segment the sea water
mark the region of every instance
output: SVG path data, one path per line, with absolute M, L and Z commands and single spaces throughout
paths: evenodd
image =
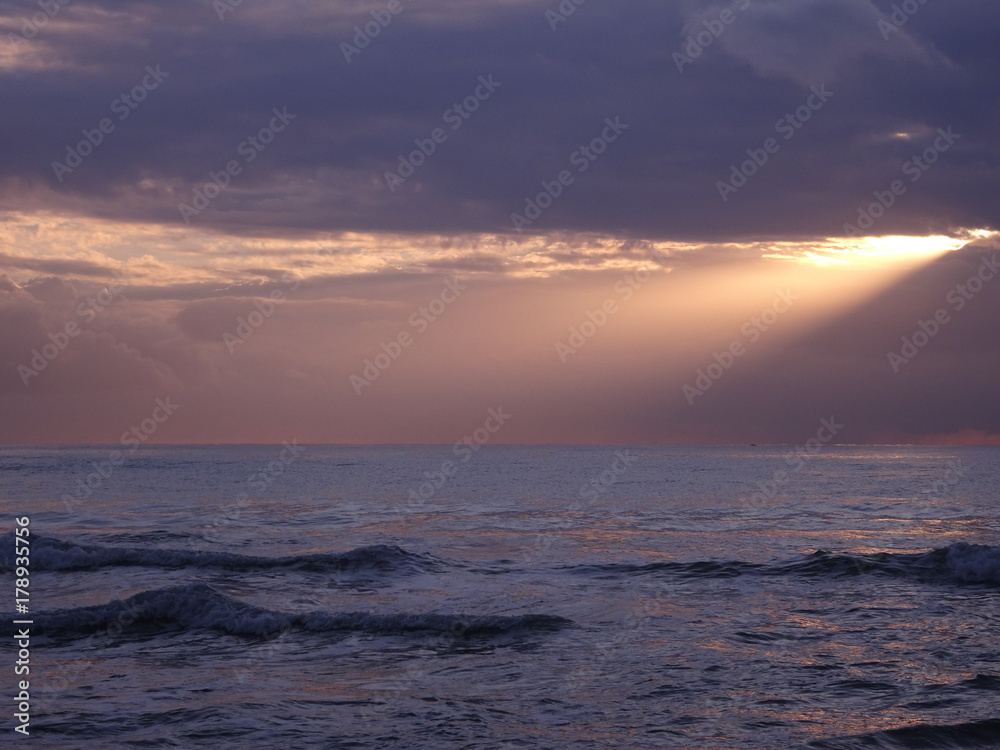
M 989 447 L 478 447 L 303 447 L 291 441 L 282 446 L 4 448 L 0 453 L 1 557 L 8 620 L 31 618 L 30 677 L 14 677 L 16 649 L 5 643 L 5 747 L 14 738 L 17 680 L 30 679 L 30 746 L 50 748 L 792 748 L 1000 747 L 1000 449 Z M 26 615 L 15 612 L 15 519 L 28 520 L 31 600 Z

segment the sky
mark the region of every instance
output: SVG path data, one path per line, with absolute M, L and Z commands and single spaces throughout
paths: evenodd
M 0 1 L 0 443 L 442 443 L 470 439 L 501 443 L 800 443 L 831 419 L 845 443 L 999 443 L 1000 242 L 997 197 L 1000 193 L 1000 6 L 991 0 L 675 0 L 356 0 Z

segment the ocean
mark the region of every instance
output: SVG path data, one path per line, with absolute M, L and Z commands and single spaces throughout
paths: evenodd
M 1000 449 L 993 447 L 849 447 L 832 445 L 736 447 L 301 446 L 291 441 L 282 446 L 7 447 L 0 450 L 0 504 L 5 514 L 0 556 L 9 622 L 29 620 L 28 656 L 4 639 L 5 744 L 49 748 L 424 748 L 435 750 L 550 748 L 1000 748 Z M 20 679 L 29 681 L 29 700 L 18 702 Z M 27 708 L 28 726 L 14 715 Z

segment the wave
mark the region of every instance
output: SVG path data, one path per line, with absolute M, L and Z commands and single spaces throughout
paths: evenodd
M 410 552 L 394 545 L 378 545 L 362 547 L 344 552 L 297 555 L 274 558 L 208 551 L 94 545 L 80 544 L 32 534 L 30 538 L 31 552 L 31 567 L 33 571 L 57 571 L 90 570 L 107 567 L 147 567 L 173 569 L 186 568 L 211 568 L 241 571 L 287 569 L 317 572 L 419 572 L 439 570 L 445 563 L 432 556 Z M 6 534 L 0 552 L 0 571 L 7 572 L 13 569 L 14 559 L 13 532 Z
M 920 725 L 905 727 L 852 737 L 814 741 L 805 746 L 817 750 L 857 750 L 857 748 L 871 748 L 881 750 L 937 749 L 956 748 L 968 749 L 975 748 L 1000 748 L 1000 718 L 953 725 Z
M 531 614 L 514 616 L 406 613 L 378 614 L 367 612 L 334 613 L 322 611 L 289 613 L 258 607 L 228 596 L 207 584 L 195 583 L 170 588 L 145 591 L 123 600 L 116 600 L 106 604 L 33 614 L 33 633 L 50 637 L 79 637 L 94 634 L 116 636 L 128 631 L 210 629 L 237 636 L 266 636 L 293 630 L 318 633 L 339 632 L 356 632 L 385 635 L 415 633 L 436 633 L 460 636 L 498 635 L 522 630 L 551 631 L 572 625 L 572 621 L 555 615 Z
M 252 556 L 226 552 L 81 544 L 33 534 L 31 538 L 31 566 L 34 571 L 66 571 L 135 566 L 169 569 L 204 568 L 244 571 L 288 569 L 311 572 L 334 572 L 351 574 L 440 572 L 448 568 L 473 570 L 484 574 L 508 573 L 510 568 L 478 567 L 409 551 L 394 545 L 372 545 L 341 552 L 305 554 L 280 557 Z M 960 542 L 924 553 L 893 553 L 859 554 L 818 551 L 789 560 L 769 564 L 734 561 L 653 562 L 644 564 L 622 563 L 568 566 L 569 571 L 600 577 L 634 576 L 663 574 L 689 578 L 731 578 L 745 575 L 772 576 L 839 577 L 871 574 L 933 581 L 1000 585 L 1000 547 Z M 10 572 L 14 567 L 13 532 L 7 532 L 0 543 L 0 572 Z
M 960 542 L 924 553 L 895 553 L 855 554 L 820 551 L 780 563 L 766 564 L 731 561 L 659 562 L 644 564 L 615 563 L 572 567 L 575 572 L 601 576 L 669 574 L 685 578 L 731 578 L 746 575 L 777 576 L 840 577 L 872 574 L 926 580 L 944 580 L 965 584 L 1000 584 L 1000 547 Z

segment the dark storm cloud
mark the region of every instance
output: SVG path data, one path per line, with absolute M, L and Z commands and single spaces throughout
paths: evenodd
M 341 46 L 381 3 L 272 5 L 245 0 L 220 22 L 210 2 L 143 3 L 75 1 L 13 54 L 20 63 L 0 75 L 3 207 L 73 209 L 104 217 L 179 223 L 178 202 L 193 203 L 192 190 L 235 159 L 242 170 L 192 223 L 237 232 L 293 233 L 305 230 L 510 231 L 510 216 L 566 168 L 575 180 L 529 230 L 573 230 L 692 240 L 843 235 L 843 225 L 895 179 L 907 180 L 908 191 L 871 231 L 879 234 L 944 232 L 959 227 L 997 227 L 998 147 L 997 138 L 1000 7 L 988 0 L 925 4 L 897 31 L 886 34 L 877 26 L 891 4 L 836 0 L 706 3 L 586 2 L 553 31 L 545 14 L 556 2 L 403 3 L 401 13 L 348 64 Z M 59 183 L 50 165 L 106 116 L 115 126 L 93 153 Z M 770 136 L 781 148 L 724 203 L 716 184 Z M 393 192 L 383 175 L 440 126 L 448 138 Z M 915 183 L 902 170 L 906 162 L 933 144 L 937 129 L 951 127 L 961 138 Z M 616 116 L 629 128 L 582 174 L 570 159 Z M 736 19 L 681 72 L 673 55 L 729 8 Z M 776 121 L 806 104 L 813 84 L 834 93 L 788 141 L 776 129 Z M 479 76 L 492 76 L 501 85 L 454 131 L 444 113 L 477 90 Z M 124 121 L 120 96 L 148 79 L 147 65 L 168 73 Z M 240 144 L 273 121 L 274 107 L 295 116 L 262 151 Z M 32 3 L 0 3 L 5 30 L 16 34 Z

